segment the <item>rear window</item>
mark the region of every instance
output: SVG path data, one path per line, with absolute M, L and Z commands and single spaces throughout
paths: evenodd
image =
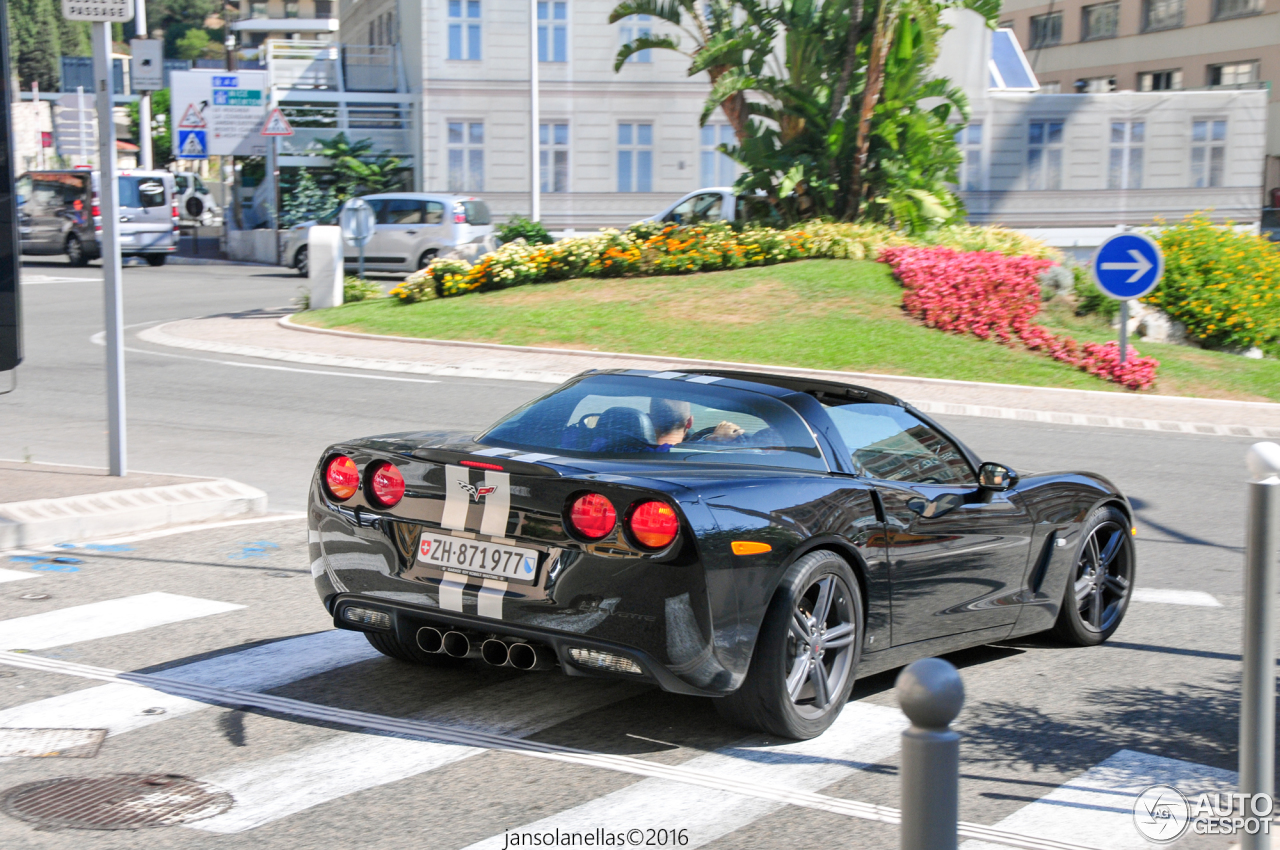
M 601 375 L 582 379 L 539 399 L 510 414 L 477 440 L 482 444 L 576 457 L 664 462 L 733 463 L 827 471 L 826 463 L 807 425 L 791 407 L 769 396 L 715 385 L 628 375 Z
M 119 193 L 119 206 L 129 208 L 149 208 L 162 207 L 166 205 L 165 187 L 162 181 L 156 178 L 131 176 L 118 177 Z
M 485 202 L 476 200 L 470 200 L 459 202 L 465 213 L 467 223 L 473 225 L 489 225 L 491 221 L 490 211 Z

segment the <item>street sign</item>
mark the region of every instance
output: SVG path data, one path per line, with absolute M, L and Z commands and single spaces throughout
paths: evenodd
M 190 71 L 175 71 L 170 74 L 171 118 L 179 134 L 175 138 L 175 155 L 185 158 L 184 143 L 193 146 L 199 141 L 206 155 L 266 156 L 268 142 L 260 135 L 267 115 L 268 80 L 266 71 L 228 71 L 199 69 Z M 185 134 L 183 130 L 201 131 L 204 135 L 198 138 Z
M 179 130 L 178 147 L 178 158 L 185 159 L 208 159 L 208 149 L 207 130 Z
M 273 109 L 267 119 L 261 132 L 261 136 L 290 136 L 294 134 L 293 129 L 278 107 Z
M 364 278 L 364 255 L 365 247 L 375 233 L 376 216 L 371 206 L 366 202 L 358 198 L 353 198 L 346 202 L 340 212 L 339 221 L 345 241 L 357 247 L 359 252 L 358 273 L 360 278 Z
M 130 41 L 131 54 L 130 71 L 131 86 L 134 92 L 155 91 L 164 89 L 163 72 L 163 57 L 164 41 L 160 39 L 136 38 Z
M 63 19 L 69 20 L 120 23 L 132 20 L 134 16 L 134 0 L 61 0 Z M 45 37 L 54 37 L 56 34 L 44 33 Z
M 1163 256 L 1158 244 L 1146 235 L 1131 232 L 1118 234 L 1107 239 L 1098 249 L 1093 258 L 1092 273 L 1099 289 L 1110 297 L 1122 301 L 1142 297 L 1155 288 L 1162 276 L 1164 268 Z

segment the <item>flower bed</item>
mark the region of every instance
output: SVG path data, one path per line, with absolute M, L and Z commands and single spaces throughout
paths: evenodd
M 882 251 L 880 259 L 892 267 L 905 289 L 904 308 L 929 326 L 953 333 L 969 334 L 1011 345 L 1017 339 L 1030 350 L 1039 351 L 1097 376 L 1137 390 L 1150 388 L 1159 362 L 1129 347 L 1125 363 L 1120 363 L 1118 344 L 1081 343 L 1069 337 L 1056 335 L 1032 321 L 1040 309 L 1039 275 L 1051 264 L 1049 260 L 1026 256 L 1009 257 L 995 252 L 960 252 L 947 248 L 892 247 Z

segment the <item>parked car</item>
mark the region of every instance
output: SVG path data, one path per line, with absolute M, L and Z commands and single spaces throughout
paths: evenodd
M 425 267 L 437 255 L 466 244 L 481 241 L 494 232 L 490 212 L 483 200 L 468 196 L 419 193 L 387 193 L 362 197 L 372 208 L 376 216 L 375 233 L 364 249 L 366 271 L 411 272 Z M 337 224 L 338 214 L 337 209 L 324 218 L 299 224 L 286 233 L 284 255 L 287 265 L 305 276 L 308 270 L 307 253 L 308 230 L 316 223 Z M 353 268 L 358 264 L 359 254 L 355 248 L 347 246 L 344 252 L 344 265 Z
M 724 221 L 732 223 L 753 220 L 772 222 L 779 217 L 763 195 L 739 195 L 730 187 L 711 187 L 697 190 L 682 197 L 661 212 L 641 221 L 671 223 L 679 225 L 689 225 L 707 222 Z
M 87 169 L 27 171 L 17 181 L 19 223 L 22 253 L 36 255 L 66 254 L 72 265 L 83 266 L 102 255 L 99 234 L 102 229 L 99 205 L 100 174 Z M 123 256 L 142 256 L 150 265 L 159 266 L 178 248 L 178 214 L 174 176 L 165 170 L 127 170 L 119 173 L 118 180 L 121 252 Z
M 193 172 L 174 172 L 175 190 L 181 219 L 196 223 L 205 224 L 220 216 L 222 211 L 203 182 L 199 175 Z

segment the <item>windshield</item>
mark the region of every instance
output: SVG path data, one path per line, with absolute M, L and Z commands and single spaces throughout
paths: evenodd
M 159 179 L 148 177 L 119 177 L 118 181 L 119 191 L 119 206 L 125 208 L 145 208 L 164 207 L 166 202 L 164 185 Z
M 828 468 L 808 427 L 792 407 L 762 394 L 716 386 L 712 383 L 669 380 L 641 376 L 612 374 L 587 377 L 541 398 L 510 414 L 477 440 L 482 444 L 586 458 L 733 463 L 824 471 Z

